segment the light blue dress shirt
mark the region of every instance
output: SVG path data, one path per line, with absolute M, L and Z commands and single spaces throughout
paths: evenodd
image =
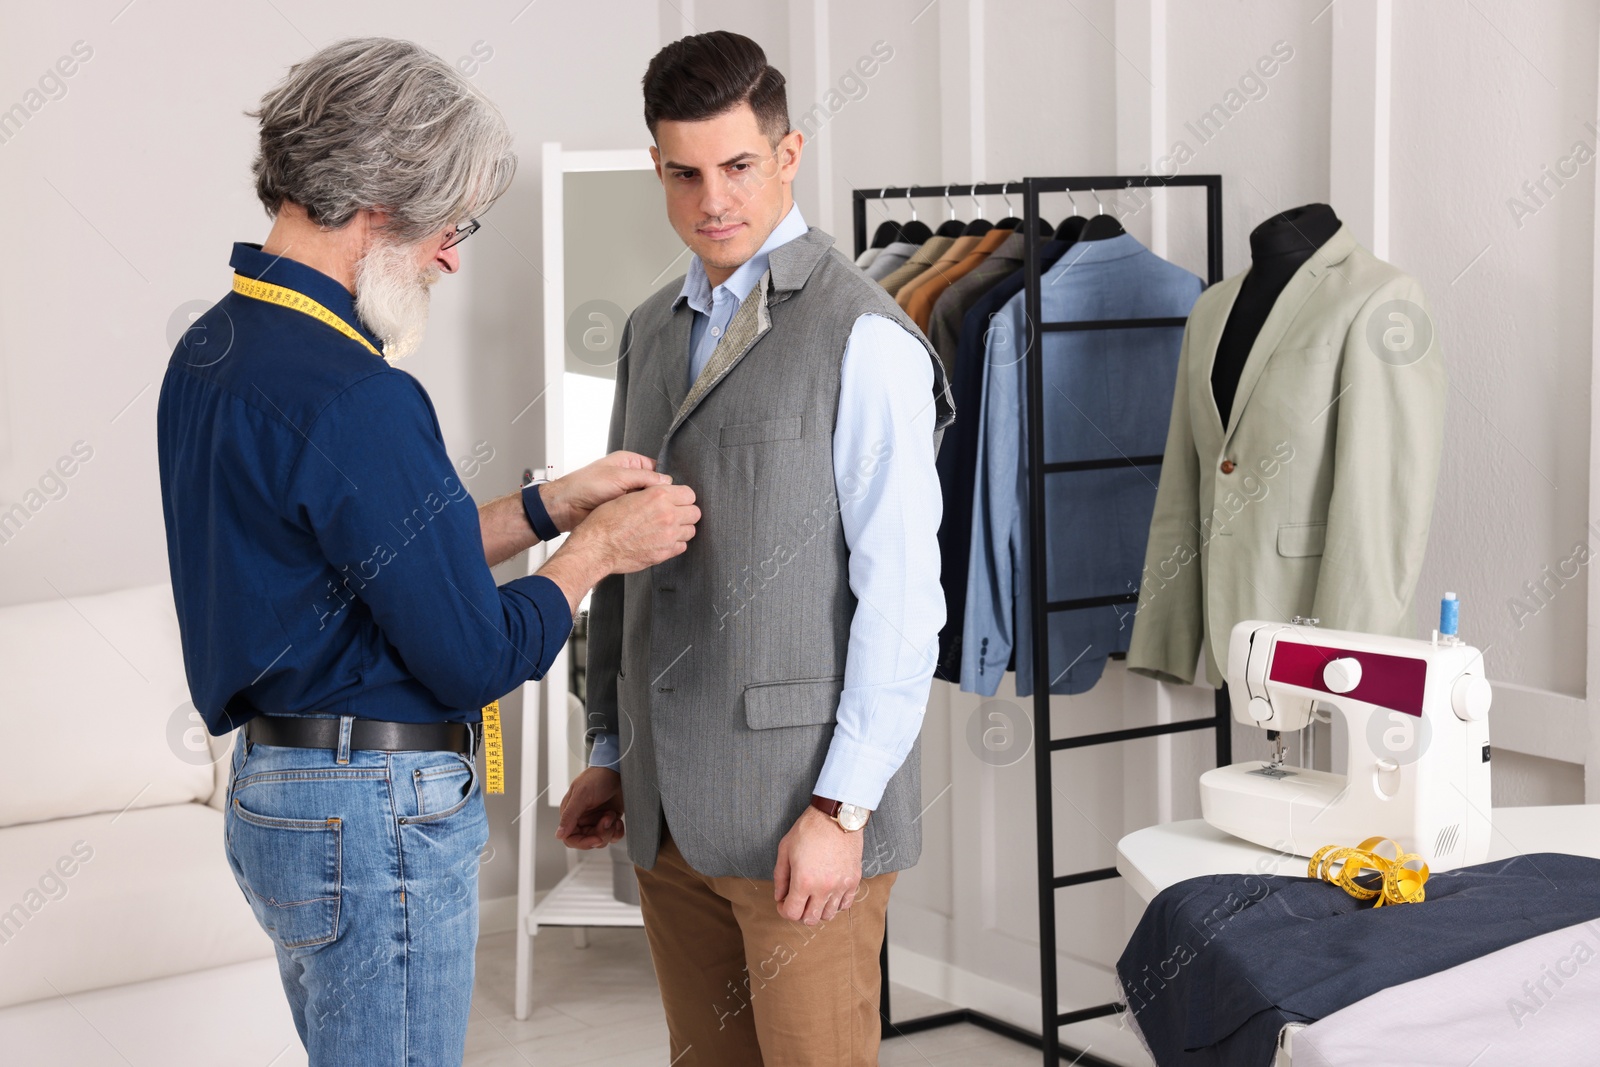
M 937 637 L 945 618 L 937 540 L 942 504 L 934 452 L 933 370 L 928 352 L 914 336 L 886 316 L 867 314 L 855 321 L 842 359 L 840 395 L 832 451 L 843 533 L 849 550 L 849 583 L 859 603 L 851 621 L 844 682 L 831 745 L 813 793 L 875 810 L 890 778 L 901 767 L 920 730 L 937 656 Z M 765 274 L 770 251 L 808 232 L 797 205 L 787 214 L 758 252 L 713 290 L 698 257 L 692 257 L 680 297 L 696 312 L 690 336 L 689 385 L 699 375 L 739 306 Z M 616 767 L 621 759 L 616 734 L 596 734 L 589 765 Z M 862 457 L 881 454 L 889 447 L 875 474 L 864 482 L 856 466 Z
M 804 235 L 808 228 L 796 204 L 785 216 L 754 255 L 731 273 L 725 281 L 713 289 L 699 257 L 692 257 L 679 299 L 686 302 L 696 312 L 691 327 L 687 388 L 692 388 L 743 300 L 767 271 L 770 253 L 775 249 Z

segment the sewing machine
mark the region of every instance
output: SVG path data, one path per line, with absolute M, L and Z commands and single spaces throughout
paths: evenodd
M 1395 839 L 1403 850 L 1420 854 L 1434 871 L 1484 862 L 1490 845 L 1490 752 L 1487 716 L 1492 696 L 1480 652 L 1454 636 L 1454 596 L 1446 598 L 1446 633 L 1437 632 L 1427 641 L 1317 628 L 1312 620 L 1238 622 L 1230 635 L 1227 674 L 1235 719 L 1264 730 L 1277 743 L 1273 757 L 1214 769 L 1199 779 L 1205 821 L 1237 838 L 1305 857 L 1326 844 L 1355 845 L 1374 835 Z M 1347 775 L 1284 765 L 1282 734 L 1310 727 L 1319 709 L 1332 709 L 1344 717 L 1348 742 Z

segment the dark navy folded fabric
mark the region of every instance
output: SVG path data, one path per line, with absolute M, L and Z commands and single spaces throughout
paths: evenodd
M 1600 917 L 1600 859 L 1540 852 L 1430 876 L 1424 903 L 1376 908 L 1321 880 L 1265 875 L 1215 875 L 1186 880 L 1160 892 L 1148 906 L 1116 967 L 1124 994 L 1159 1067 L 1227 1067 L 1270 1064 L 1278 1031 L 1286 1022 L 1312 1022 L 1383 989 L 1440 971 L 1532 937 Z

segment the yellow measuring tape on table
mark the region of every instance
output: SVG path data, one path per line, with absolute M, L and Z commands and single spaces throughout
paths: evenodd
M 1322 879 L 1339 886 L 1356 899 L 1367 900 L 1376 897 L 1375 908 L 1390 904 L 1424 902 L 1424 886 L 1430 871 L 1418 854 L 1404 853 L 1396 841 L 1382 837 L 1370 837 L 1356 847 L 1326 846 L 1314 853 L 1308 867 L 1308 876 Z M 1371 874 L 1381 875 L 1381 888 L 1369 888 L 1358 883 L 1357 879 Z M 1375 850 L 1386 844 L 1393 847 L 1396 856 L 1392 859 L 1378 854 Z M 1406 866 L 1413 861 L 1419 862 L 1420 868 Z
M 367 348 L 373 355 L 382 356 L 378 349 L 352 326 L 322 304 L 299 292 L 279 285 L 234 274 L 233 290 L 242 295 L 299 311 L 331 327 Z
M 487 786 L 486 791 L 490 794 L 504 794 L 504 763 L 500 716 L 498 699 L 482 709 L 482 720 Z

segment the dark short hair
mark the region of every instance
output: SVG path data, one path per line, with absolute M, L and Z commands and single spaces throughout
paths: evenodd
M 651 60 L 643 79 L 645 122 L 654 138 L 660 121 L 700 121 L 718 116 L 748 103 L 762 132 L 775 144 L 790 131 L 784 75 L 768 63 L 763 49 L 752 39 L 727 31 L 714 31 L 679 39 L 660 50 Z

